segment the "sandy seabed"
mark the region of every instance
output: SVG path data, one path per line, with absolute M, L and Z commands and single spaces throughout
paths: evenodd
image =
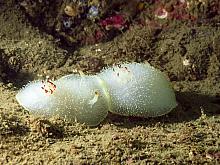
M 219 102 L 220 90 L 220 61 L 220 30 L 218 24 L 202 22 L 191 25 L 179 22 L 170 23 L 167 28 L 151 29 L 136 24 L 107 42 L 100 42 L 96 44 L 82 45 L 67 46 L 56 37 L 32 23 L 21 7 L 13 0 L 6 1 L 0 0 L 0 7 L 0 164 L 218 164 L 220 160 L 220 106 Z M 177 100 L 179 105 L 170 113 L 161 117 L 147 119 L 114 115 L 109 113 L 108 117 L 97 127 L 89 127 L 82 124 L 72 123 L 56 116 L 48 119 L 43 117 L 32 115 L 17 103 L 15 96 L 19 89 L 29 81 L 44 78 L 48 76 L 55 79 L 71 73 L 75 68 L 89 74 L 99 72 L 102 68 L 123 61 L 149 62 L 169 76 L 176 93 Z M 216 23 L 220 19 L 216 18 Z

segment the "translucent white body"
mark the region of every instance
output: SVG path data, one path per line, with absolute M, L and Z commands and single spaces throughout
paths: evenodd
M 53 115 L 58 115 L 67 119 L 71 121 L 76 121 L 87 124 L 92 126 L 97 125 L 106 117 L 109 110 L 109 99 L 101 85 L 102 82 L 94 76 L 84 76 L 82 77 L 78 75 L 70 75 L 62 78 L 54 82 L 57 88 L 52 94 L 46 94 L 44 90 L 41 89 L 43 83 L 40 81 L 30 83 L 17 94 L 16 97 L 19 103 L 26 109 L 34 113 L 47 116 L 49 117 Z M 96 100 L 93 100 L 96 95 L 96 92 L 100 93 Z
M 98 125 L 107 115 L 108 111 L 119 114 L 129 116 L 154 117 L 163 115 L 169 112 L 177 105 L 174 92 L 171 87 L 170 83 L 163 74 L 163 73 L 147 64 L 130 63 L 132 64 L 124 64 L 103 70 L 102 72 L 94 76 L 81 76 L 74 74 L 63 77 L 54 82 L 43 83 L 39 81 L 32 82 L 27 85 L 16 95 L 17 100 L 23 107 L 31 112 L 47 116 L 58 115 L 66 118 L 69 120 L 76 121 L 90 125 Z
M 154 117 L 163 115 L 171 111 L 177 105 L 174 92 L 169 81 L 167 79 L 163 73 L 148 64 L 131 63 L 133 64 L 125 64 L 104 70 L 99 76 L 105 81 L 108 87 L 108 92 L 112 99 L 112 112 L 128 116 Z

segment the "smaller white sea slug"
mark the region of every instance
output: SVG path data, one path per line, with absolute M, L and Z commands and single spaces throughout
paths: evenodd
M 101 79 L 105 81 L 107 85 L 109 94 L 112 99 L 112 107 L 111 112 L 127 116 L 153 117 L 160 116 L 168 113 L 177 106 L 175 95 L 170 83 L 165 75 L 160 71 L 151 66 L 147 62 L 146 64 L 134 63 L 129 63 L 127 64 L 117 65 L 112 68 L 107 69 L 102 71 L 99 75 Z
M 107 115 L 108 111 L 119 114 L 129 116 L 151 117 L 160 116 L 170 112 L 177 105 L 174 92 L 169 81 L 167 79 L 162 72 L 147 64 L 129 63 L 131 64 L 124 64 L 105 69 L 100 73 L 96 75 L 81 75 L 73 74 L 65 76 L 53 82 L 46 80 L 45 82 L 39 81 L 35 81 L 28 84 L 17 93 L 16 98 L 23 107 L 33 113 L 47 116 L 58 115 L 72 121 L 78 121 L 78 122 L 93 126 L 98 125 Z

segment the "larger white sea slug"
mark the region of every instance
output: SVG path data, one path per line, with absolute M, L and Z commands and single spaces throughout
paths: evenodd
M 172 110 L 177 105 L 174 92 L 169 82 L 162 72 L 154 68 L 148 64 L 131 63 L 129 64 L 124 64 L 105 69 L 100 73 L 96 75 L 86 76 L 87 75 L 82 76 L 75 74 L 65 76 L 53 82 L 48 80 L 44 82 L 40 81 L 35 81 L 28 84 L 22 89 L 19 92 L 16 96 L 16 98 L 23 107 L 28 110 L 35 113 L 47 116 L 58 115 L 66 118 L 69 120 L 76 121 L 90 125 L 98 125 L 107 115 L 108 111 L 119 114 L 129 116 L 152 117 L 164 115 Z
M 26 109 L 35 114 L 44 115 L 49 117 L 54 115 L 58 115 L 72 121 L 78 121 L 82 123 L 86 123 L 88 125 L 97 125 L 106 117 L 108 112 L 110 109 L 110 105 L 108 96 L 104 88 L 102 88 L 101 81 L 94 76 L 90 76 L 68 75 L 58 80 L 53 82 L 49 81 L 43 82 L 39 81 L 35 81 L 28 84 L 16 95 L 16 98 L 21 105 Z

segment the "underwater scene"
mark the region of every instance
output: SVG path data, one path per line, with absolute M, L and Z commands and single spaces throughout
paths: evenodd
M 108 164 L 118 165 L 161 164 L 220 164 L 220 1 L 216 0 L 0 0 L 0 164 L 54 164 L 63 165 Z

